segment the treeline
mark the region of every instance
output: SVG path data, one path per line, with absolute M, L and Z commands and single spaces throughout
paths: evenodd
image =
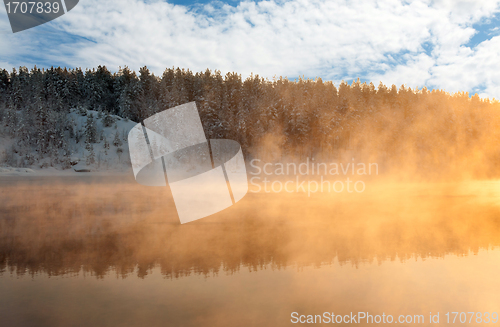
M 422 174 L 458 173 L 480 177 L 489 177 L 500 172 L 499 131 L 499 103 L 463 92 L 451 94 L 438 90 L 417 89 L 362 83 L 358 80 L 351 83 L 342 82 L 339 86 L 320 80 L 300 79 L 293 81 L 283 78 L 268 80 L 255 75 L 244 79 L 237 73 L 229 73 L 224 76 L 218 71 L 194 72 L 177 68 L 167 68 L 161 77 L 155 76 L 145 66 L 137 73 L 125 67 L 112 74 L 104 65 L 92 70 L 53 68 L 45 70 L 21 68 L 17 71 L 0 70 L 0 118 L 6 133 L 41 155 L 64 151 L 67 139 L 72 137 L 65 115 L 73 108 L 93 110 L 118 115 L 138 122 L 160 111 L 191 101 L 196 101 L 207 137 L 235 139 L 240 143 L 247 154 L 266 157 L 270 160 L 312 157 L 333 160 L 355 157 L 357 161 L 376 161 L 388 169 Z

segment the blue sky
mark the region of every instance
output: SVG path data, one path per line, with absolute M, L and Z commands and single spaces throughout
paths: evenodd
M 166 67 L 181 67 L 197 71 L 218 69 L 224 73 L 234 71 L 246 77 L 253 73 L 271 79 L 276 76 L 320 78 L 338 83 L 342 80 L 351 81 L 359 77 L 363 81 L 390 84 L 443 89 L 449 92 L 464 91 L 491 98 L 500 98 L 500 62 L 497 58 L 500 51 L 500 0 L 427 0 L 409 1 L 387 0 L 276 0 L 246 1 L 118 0 L 80 0 L 78 6 L 59 19 L 23 32 L 12 34 L 4 6 L 0 10 L 0 68 L 7 68 L 36 65 L 40 67 L 60 66 L 90 68 L 105 64 L 112 72 L 126 65 L 133 69 L 146 65 L 159 76 Z
M 208 4 L 214 1 L 209 0 L 196 0 L 192 1 L 178 0 L 170 0 L 166 2 L 168 2 L 173 4 L 187 6 L 191 6 L 199 4 Z M 237 4 L 241 1 L 220 1 L 222 2 L 233 5 Z
M 500 14 L 496 13 L 491 18 L 487 18 L 483 19 L 477 23 L 473 24 L 473 27 L 477 32 L 470 40 L 466 45 L 470 47 L 474 47 L 484 41 L 491 39 L 492 37 L 500 35 Z

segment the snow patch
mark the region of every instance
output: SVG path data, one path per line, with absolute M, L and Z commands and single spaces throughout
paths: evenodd
M 52 175 L 78 174 L 77 171 L 85 171 L 109 173 L 132 173 L 128 144 L 128 133 L 137 123 L 121 117 L 91 110 L 72 109 L 67 117 L 72 128 L 71 135 L 67 140 L 71 154 L 69 158 L 60 157 L 56 158 L 46 157 L 30 165 L 22 164 L 23 158 L 16 153 L 10 154 L 14 159 L 11 164 L 4 160 L 8 152 L 12 152 L 12 146 L 17 143 L 16 138 L 12 139 L 0 133 L 0 166 L 2 162 L 9 167 L 0 167 L 0 171 L 1 175 L 37 173 Z M 89 116 L 93 117 L 96 135 L 95 143 L 87 144 L 86 139 L 86 124 Z M 18 165 L 26 168 L 17 168 L 9 166 L 16 166 L 15 161 Z M 37 158 L 37 153 L 33 151 L 33 156 Z M 66 166 L 64 167 L 62 163 L 65 158 Z
M 32 174 L 36 172 L 32 169 L 26 168 L 4 167 L 0 167 L 0 174 L 7 175 L 15 175 L 28 174 Z

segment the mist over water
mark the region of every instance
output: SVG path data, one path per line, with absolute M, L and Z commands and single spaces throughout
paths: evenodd
M 149 188 L 135 183 L 132 177 L 78 177 L 61 179 L 2 177 L 0 204 L 0 286 L 3 296 L 0 302 L 1 317 L 12 325 L 28 325 L 35 320 L 41 326 L 88 325 L 102 326 L 111 324 L 164 326 L 225 325 L 291 325 L 290 313 L 321 314 L 325 311 L 348 314 L 352 311 L 370 311 L 374 314 L 423 314 L 427 317 L 430 311 L 497 311 L 500 283 L 496 277 L 500 263 L 500 183 L 496 181 L 478 181 L 443 183 L 396 183 L 380 179 L 368 181 L 366 190 L 361 193 L 334 192 L 250 193 L 237 204 L 218 214 L 181 226 L 168 188 Z
M 245 267 L 255 270 L 267 267 L 279 268 L 328 265 L 336 260 L 342 264 L 357 265 L 364 262 L 405 261 L 411 258 L 443 257 L 448 254 L 465 255 L 500 245 L 500 182 L 436 183 L 390 183 L 378 181 L 368 182 L 367 190 L 362 193 L 333 192 L 313 193 L 249 193 L 242 202 L 216 215 L 185 225 L 179 224 L 174 204 L 167 188 L 148 188 L 119 178 L 105 180 L 78 178 L 66 181 L 62 179 L 49 183 L 43 179 L 15 181 L 13 177 L 1 186 L 0 256 L 2 271 L 16 272 L 18 275 L 44 273 L 55 275 L 84 271 L 101 278 L 113 271 L 124 277 L 135 274 L 144 278 L 153 267 L 161 267 L 162 274 L 171 277 L 179 277 L 193 273 L 210 274 L 221 272 L 234 273 Z

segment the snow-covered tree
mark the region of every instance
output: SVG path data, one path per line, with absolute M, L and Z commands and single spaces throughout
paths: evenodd
M 91 165 L 95 163 L 96 158 L 95 157 L 95 153 L 92 145 L 90 145 L 90 150 L 88 152 L 86 159 L 86 163 L 87 165 Z
M 97 141 L 97 132 L 96 123 L 92 114 L 88 114 L 85 126 L 85 133 L 87 142 L 92 143 L 96 143 Z
M 116 131 L 113 141 L 113 145 L 116 147 L 120 147 L 122 145 L 122 141 L 121 140 L 119 131 Z

